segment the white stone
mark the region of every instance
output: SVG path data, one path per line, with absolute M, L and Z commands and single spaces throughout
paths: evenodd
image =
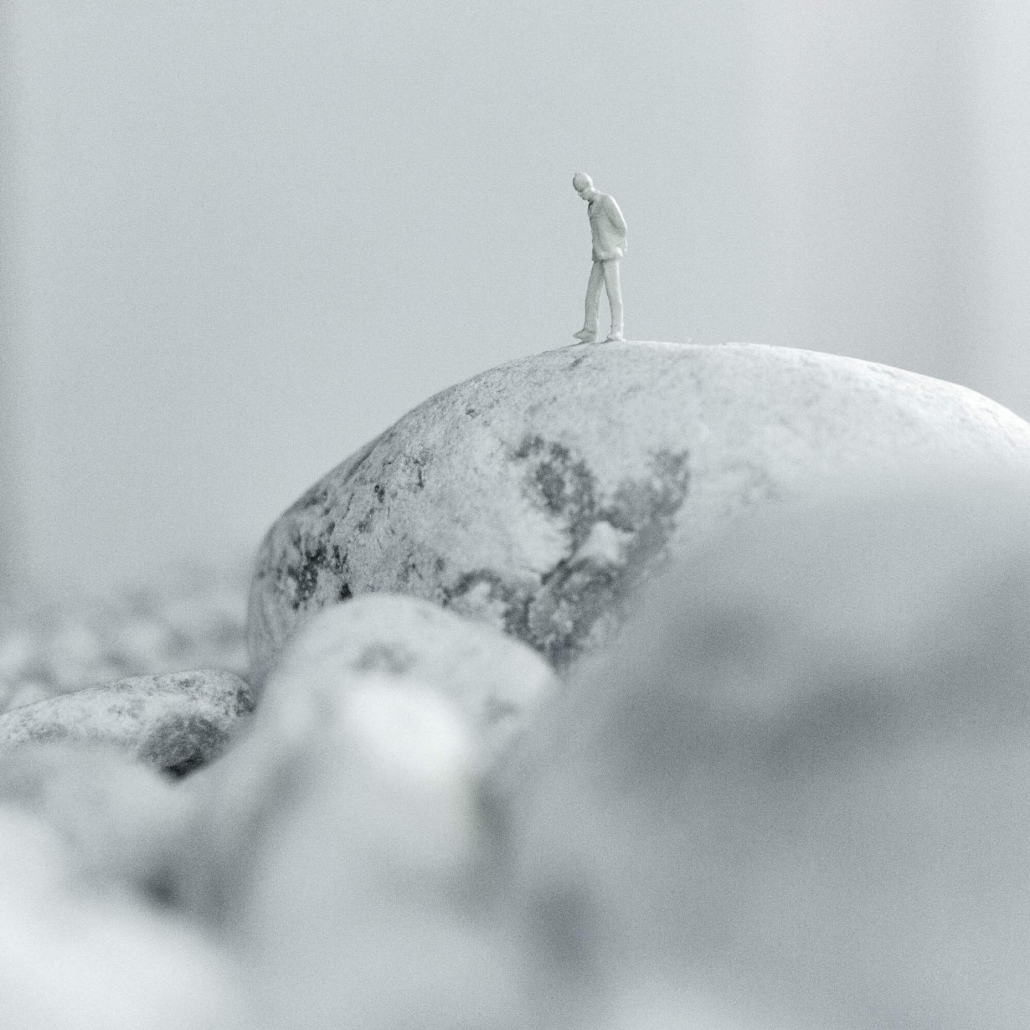
M 48 825 L 60 839 L 68 864 L 95 887 L 134 892 L 151 900 L 164 902 L 175 887 L 174 857 L 191 817 L 190 798 L 165 777 L 113 750 L 61 743 L 26 745 L 0 754 L 0 805 L 26 812 Z
M 290 642 L 266 684 L 261 699 L 259 722 L 273 733 L 275 722 L 292 719 L 291 709 L 322 713 L 342 705 L 344 694 L 371 676 L 410 679 L 436 688 L 453 701 L 468 720 L 488 758 L 500 752 L 534 707 L 558 685 L 555 675 L 546 662 L 528 646 L 489 627 L 458 616 L 424 600 L 401 595 L 373 594 L 328 607 L 304 625 Z
M 82 890 L 64 861 L 63 845 L 55 831 L 30 815 L 0 805 L 0 1025 L 6 1030 L 222 1030 L 238 1026 L 241 1008 L 236 975 L 230 962 L 189 928 L 123 898 L 95 897 Z
M 249 599 L 248 640 L 254 681 L 262 679 L 289 635 L 316 611 L 337 601 L 376 592 L 405 593 L 430 600 L 520 637 L 562 670 L 610 637 L 636 587 L 749 508 L 796 497 L 833 474 L 882 478 L 902 468 L 974 468 L 1030 477 L 1030 426 L 993 402 L 967 389 L 884 366 L 825 354 L 750 344 L 711 346 L 630 342 L 568 347 L 513 361 L 435 395 L 315 484 L 271 527 L 258 556 Z
M 431 688 L 388 676 L 371 674 L 340 697 L 324 718 L 293 727 L 300 735 L 291 750 L 257 731 L 203 775 L 209 785 L 207 834 L 199 833 L 193 851 L 209 858 L 225 845 L 221 892 L 201 898 L 197 914 L 221 919 L 223 930 L 239 941 L 249 971 L 255 1026 L 272 1030 L 329 1030 L 346 1025 L 386 1030 L 407 1026 L 444 1030 L 457 1025 L 498 1027 L 516 1007 L 513 956 L 483 908 L 487 856 L 477 794 L 478 757 L 473 735 L 453 703 Z M 253 796 L 245 785 L 257 768 L 261 797 Z

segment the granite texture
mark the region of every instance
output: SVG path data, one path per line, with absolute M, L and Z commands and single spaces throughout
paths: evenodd
M 235 674 L 217 670 L 198 670 L 153 676 L 133 677 L 60 695 L 7 711 L 0 718 L 0 754 L 21 744 L 60 741 L 110 745 L 140 761 L 175 775 L 182 775 L 214 759 L 226 748 L 234 725 L 253 709 L 253 694 L 248 684 Z
M 825 354 L 750 344 L 711 346 L 630 342 L 562 348 L 507 363 L 435 395 L 321 479 L 275 522 L 260 548 L 250 589 L 247 632 L 252 677 L 260 681 L 292 630 L 323 606 L 380 590 L 418 596 L 506 631 L 529 644 L 561 671 L 611 636 L 635 587 L 745 509 L 805 492 L 805 482 L 843 471 L 876 478 L 902 466 L 1030 471 L 1030 426 L 1005 409 L 970 390 L 888 367 Z

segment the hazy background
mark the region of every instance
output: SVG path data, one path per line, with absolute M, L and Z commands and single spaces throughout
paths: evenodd
M 629 224 L 630 251 L 622 266 L 628 338 L 768 341 L 870 358 L 965 383 L 1030 416 L 1030 201 L 1030 12 L 1012 0 L 811 0 L 530 2 L 282 0 L 7 0 L 3 26 L 2 221 L 3 352 L 0 357 L 0 523 L 6 588 L 106 586 L 147 576 L 148 567 L 187 555 L 217 561 L 252 551 L 270 522 L 310 483 L 429 394 L 509 358 L 567 344 L 581 323 L 590 247 L 585 207 L 572 190 L 571 173 L 582 168 L 619 201 Z

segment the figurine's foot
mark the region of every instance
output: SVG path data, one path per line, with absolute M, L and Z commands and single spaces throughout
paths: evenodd
M 596 341 L 597 331 L 585 328 L 574 334 L 574 338 L 575 338 L 585 343 Z
M 620 330 L 612 330 L 604 342 L 624 342 L 624 333 Z

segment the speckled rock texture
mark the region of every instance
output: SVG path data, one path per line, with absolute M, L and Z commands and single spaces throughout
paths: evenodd
M 198 670 L 153 676 L 132 677 L 54 697 L 10 710 L 0 717 L 0 754 L 21 744 L 65 741 L 106 745 L 120 749 L 137 760 L 180 776 L 216 758 L 228 744 L 230 732 L 238 721 L 254 708 L 251 687 L 237 675 L 217 670 Z
M 464 715 L 488 758 L 497 754 L 517 731 L 528 713 L 559 684 L 551 667 L 533 649 L 489 626 L 468 620 L 421 599 L 395 594 L 371 594 L 323 609 L 300 629 L 284 649 L 262 692 L 259 724 L 272 728 L 293 721 L 291 709 L 308 706 L 329 713 L 343 705 L 346 692 L 372 676 L 410 680 L 435 688 L 453 701 Z
M 561 671 L 609 637 L 635 587 L 744 508 L 804 492 L 803 482 L 841 471 L 876 477 L 902 465 L 949 467 L 964 465 L 1030 474 L 1030 426 L 1005 409 L 968 389 L 887 367 L 825 354 L 750 344 L 711 346 L 630 342 L 562 348 L 508 363 L 433 396 L 316 483 L 272 526 L 259 552 L 250 591 L 247 629 L 252 678 L 259 681 L 294 628 L 321 607 L 378 590 L 411 594 L 496 626 L 531 645 Z
M 531 1026 L 578 1030 L 599 1027 L 632 996 L 676 998 L 681 983 L 741 1006 L 727 1027 L 1021 1026 L 1030 1008 L 1023 958 L 1030 950 L 1030 835 L 1030 485 L 970 480 L 946 486 L 767 508 L 739 521 L 646 593 L 611 649 L 586 659 L 534 726 L 516 822 L 527 957 L 536 966 L 527 991 L 542 1006 Z

